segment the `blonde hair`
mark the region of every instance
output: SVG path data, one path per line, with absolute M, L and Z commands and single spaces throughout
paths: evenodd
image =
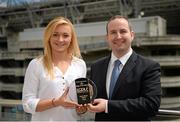
M 50 39 L 52 35 L 54 32 L 55 28 L 59 25 L 66 25 L 70 26 L 72 34 L 71 42 L 68 48 L 68 53 L 73 56 L 80 58 L 81 58 L 80 50 L 79 47 L 77 37 L 75 31 L 75 30 L 72 23 L 71 22 L 71 21 L 66 18 L 62 17 L 58 17 L 50 21 L 48 25 L 46 27 L 44 33 L 44 49 L 43 62 L 44 66 L 48 72 L 48 75 L 49 73 L 51 79 L 54 79 L 53 69 L 52 56 L 52 49 L 50 43 Z

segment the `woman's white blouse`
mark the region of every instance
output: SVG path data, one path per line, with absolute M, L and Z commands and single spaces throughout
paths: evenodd
M 75 109 L 68 109 L 60 106 L 49 109 L 42 112 L 35 112 L 38 103 L 40 99 L 53 99 L 51 98 L 59 97 L 64 93 L 64 89 L 76 79 L 80 77 L 86 77 L 86 65 L 84 61 L 75 57 L 73 57 L 73 59 L 65 74 L 63 75 L 59 68 L 58 68 L 54 66 L 54 74 L 55 78 L 52 80 L 50 79 L 48 74 L 43 65 L 43 63 L 42 58 L 37 58 L 32 60 L 29 64 L 26 71 L 23 89 L 23 98 L 22 96 L 23 107 L 25 111 L 32 114 L 32 120 L 36 120 L 41 121 L 39 120 L 50 121 L 62 121 L 62 120 L 66 121 L 74 120 L 78 120 L 79 116 L 76 113 Z

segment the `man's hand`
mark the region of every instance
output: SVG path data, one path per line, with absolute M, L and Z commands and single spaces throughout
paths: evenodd
M 96 113 L 100 112 L 104 112 L 106 108 L 107 100 L 105 99 L 95 99 L 94 102 L 87 105 L 89 111 L 94 112 L 98 112 Z

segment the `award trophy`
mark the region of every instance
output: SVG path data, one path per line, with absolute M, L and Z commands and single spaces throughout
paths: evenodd
M 90 79 L 86 78 L 79 78 L 74 80 L 76 81 L 72 83 L 69 88 L 69 96 L 72 101 L 76 101 L 78 104 L 82 104 L 82 105 L 90 103 L 94 100 L 97 94 L 97 89 L 95 84 Z M 82 106 L 84 107 L 80 107 L 82 108 L 78 110 L 78 113 L 82 113 L 81 114 L 86 112 L 87 111 L 87 107 L 86 106 Z

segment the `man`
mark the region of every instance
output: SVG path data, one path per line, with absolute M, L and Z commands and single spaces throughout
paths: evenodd
M 160 106 L 161 94 L 160 73 L 160 67 L 159 63 L 155 62 L 144 57 L 136 53 L 132 50 L 131 45 L 135 35 L 127 19 L 124 17 L 116 15 L 109 20 L 106 26 L 107 34 L 107 41 L 112 51 L 111 55 L 101 59 L 92 64 L 91 69 L 90 77 L 95 83 L 97 87 L 97 99 L 94 100 L 93 104 L 88 104 L 89 111 L 96 112 L 95 120 L 105 121 L 120 120 L 151 120 L 153 116 L 155 116 Z M 118 64 L 114 62 L 120 62 L 117 67 L 113 65 Z M 114 82 L 114 85 L 110 84 Z M 115 73 L 118 77 L 114 75 Z

